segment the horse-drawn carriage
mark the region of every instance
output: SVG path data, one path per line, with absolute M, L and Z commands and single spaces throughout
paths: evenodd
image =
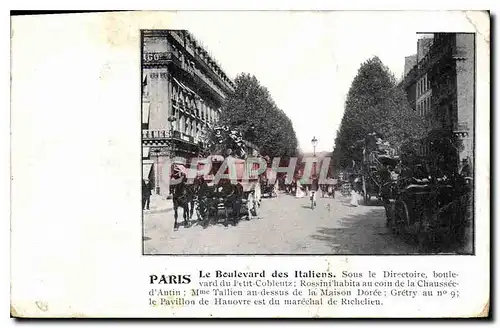
M 175 222 L 173 229 L 177 229 L 177 211 L 179 207 L 183 208 L 184 221 L 187 226 L 195 211 L 199 222 L 204 225 L 208 224 L 212 219 L 218 220 L 220 210 L 224 213 L 224 224 L 227 224 L 230 218 L 235 222 L 240 219 L 242 210 L 246 210 L 248 219 L 258 216 L 261 199 L 260 179 L 256 172 L 256 167 L 246 167 L 250 165 L 255 165 L 255 163 L 232 157 L 225 158 L 215 155 L 198 161 L 198 167 L 189 169 L 177 164 L 177 178 L 181 180 L 174 185 L 173 201 Z M 223 173 L 219 172 L 222 165 L 226 165 Z M 205 175 L 198 173 L 206 171 Z
M 470 178 L 457 177 L 452 180 L 448 179 L 418 179 L 414 177 L 409 177 L 393 182 L 384 188 L 383 197 L 387 219 L 387 226 L 392 230 L 393 234 L 413 236 L 422 250 L 427 250 L 432 247 L 437 247 L 463 241 L 465 229 L 471 225 L 472 209 L 472 183 Z
M 261 187 L 262 191 L 262 195 L 265 195 L 272 198 L 278 196 L 278 191 L 279 187 L 278 180 L 274 175 L 273 177 L 273 172 L 271 168 L 267 168 L 265 172 L 260 176 Z
M 342 195 L 346 197 L 350 195 L 352 190 L 353 190 L 352 185 L 352 184 L 348 182 L 343 182 L 340 188 L 340 190 Z
M 372 197 L 375 197 L 380 200 L 384 184 L 388 182 L 391 178 L 390 175 L 391 173 L 399 163 L 399 157 L 395 155 L 395 150 L 391 148 L 388 142 L 385 142 L 375 134 L 373 133 L 367 136 L 364 140 L 359 141 L 362 145 L 363 159 L 361 165 L 362 192 L 363 194 L 365 204 L 368 204 Z
M 246 208 L 249 217 L 257 216 L 262 194 L 259 177 L 256 173 L 256 167 L 248 167 L 248 165 L 255 165 L 254 163 L 244 161 L 246 160 L 230 157 L 227 158 L 226 168 L 223 174 L 228 176 L 218 179 L 217 174 L 224 163 L 224 159 L 220 156 L 211 156 L 206 160 L 211 162 L 210 172 L 201 178 L 205 184 L 206 190 L 199 190 L 198 195 L 198 203 L 202 204 L 200 213 L 200 217 L 205 221 L 208 213 L 203 205 L 205 202 L 216 205 L 218 209 L 224 209 L 226 212 L 226 220 L 228 217 L 227 208 L 232 208 L 234 220 L 239 219 L 239 215 L 242 207 Z M 211 207 L 215 210 L 215 205 Z
M 320 185 L 319 186 L 322 193 L 321 196 L 323 199 L 326 195 L 326 197 L 330 197 L 335 198 L 335 190 L 338 183 L 338 179 L 328 178 L 326 182 L 324 183 L 320 183 Z

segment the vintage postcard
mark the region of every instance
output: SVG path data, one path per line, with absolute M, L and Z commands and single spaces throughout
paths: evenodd
M 490 16 L 484 11 L 159 11 L 20 16 L 12 16 L 12 231 L 11 315 L 17 317 L 251 318 L 482 317 L 489 316 L 490 266 L 489 142 L 490 138 Z

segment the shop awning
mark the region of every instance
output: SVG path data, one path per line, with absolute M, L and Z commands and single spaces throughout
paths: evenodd
M 187 90 L 185 86 L 179 81 L 174 77 L 172 77 L 174 82 L 182 89 L 187 92 Z
M 149 123 L 149 119 L 150 103 L 148 102 L 143 102 L 142 105 L 142 122 L 143 124 L 147 124 Z
M 192 94 L 197 98 L 201 98 L 201 97 L 197 95 L 197 93 L 190 89 L 190 88 L 183 84 L 183 86 L 188 92 Z
M 152 167 L 153 164 L 151 163 L 143 163 L 143 179 L 149 179 L 150 174 Z
M 174 82 L 181 88 L 186 92 L 193 94 L 195 97 L 200 98 L 202 98 L 198 95 L 192 90 L 184 84 L 173 77 Z
M 143 151 L 142 156 L 144 158 L 148 158 L 149 156 L 150 151 L 150 147 L 143 147 Z

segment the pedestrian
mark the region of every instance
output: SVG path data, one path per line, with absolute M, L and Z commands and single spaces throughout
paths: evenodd
M 351 200 L 350 205 L 354 207 L 357 207 L 359 205 L 358 202 L 358 196 L 357 192 L 353 189 L 352 191 L 351 189 Z
M 354 180 L 353 187 L 351 191 L 351 200 L 350 205 L 356 207 L 359 205 L 359 193 L 357 193 L 361 191 L 360 182 L 361 184 L 361 179 L 358 177 L 357 176 Z
M 333 198 L 335 198 L 335 188 L 338 182 L 337 183 L 337 179 L 331 179 L 330 177 L 327 189 L 328 190 L 327 194 Z
M 296 182 L 296 193 L 295 197 L 297 198 L 301 198 L 305 196 L 304 192 L 302 191 L 302 187 L 301 183 L 299 179 L 297 179 Z
M 319 189 L 319 180 L 317 177 L 313 177 L 311 185 L 310 194 L 310 199 L 312 203 L 312 207 L 313 209 L 316 205 L 316 195 Z
M 143 179 L 142 182 L 142 206 L 143 210 L 149 210 L 150 208 L 150 200 L 153 187 L 149 179 Z

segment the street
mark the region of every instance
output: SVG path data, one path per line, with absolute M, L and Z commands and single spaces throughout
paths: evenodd
M 264 198 L 260 210 L 259 217 L 248 221 L 243 218 L 235 225 L 229 224 L 226 228 L 222 223 L 222 216 L 219 223 L 204 228 L 196 223 L 196 215 L 192 216 L 194 224 L 187 228 L 182 227 L 182 210 L 179 209 L 179 221 L 181 225 L 178 231 L 173 231 L 174 213 L 170 208 L 160 212 L 144 214 L 144 254 L 405 254 L 417 252 L 415 246 L 393 235 L 385 226 L 385 212 L 383 206 L 377 205 L 373 198 L 374 205 L 353 207 L 349 205 L 349 198 L 341 196 L 337 191 L 336 199 L 317 197 L 317 208 L 312 211 L 308 197 L 296 198 L 291 195 L 280 193 L 278 198 Z

